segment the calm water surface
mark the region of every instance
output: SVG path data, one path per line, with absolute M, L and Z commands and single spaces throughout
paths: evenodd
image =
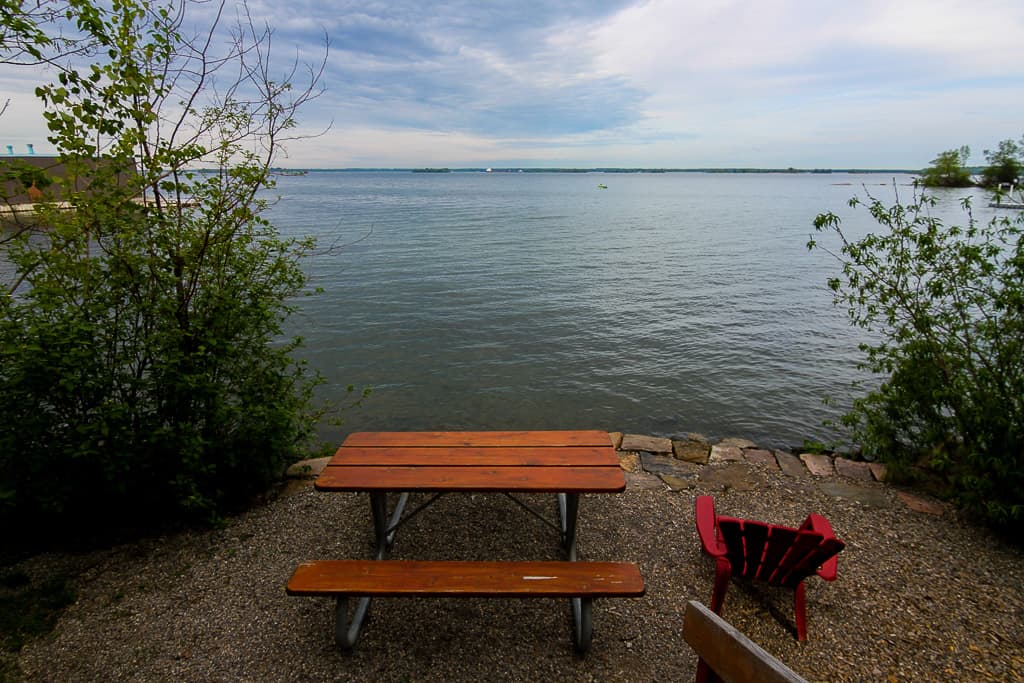
M 743 436 L 766 446 L 783 447 L 837 436 L 821 424 L 850 404 L 861 332 L 848 327 L 844 312 L 833 308 L 825 282 L 839 267 L 827 254 L 805 249 L 815 215 L 828 209 L 844 217 L 844 228 L 854 237 L 874 227 L 864 211 L 851 212 L 845 201 L 865 188 L 888 201 L 896 188 L 906 200 L 912 195 L 909 176 L 862 175 L 588 174 L 443 174 L 314 172 L 304 177 L 281 177 L 270 218 L 286 235 L 316 235 L 320 248 L 307 265 L 314 284 L 325 293 L 304 299 L 288 327 L 307 339 L 303 355 L 328 379 L 322 395 L 341 400 L 346 385 L 371 386 L 374 391 L 361 407 L 347 412 L 342 427 L 323 426 L 321 435 L 334 442 L 350 431 L 369 429 L 479 429 L 590 428 L 669 435 L 698 431 L 713 437 Z M 942 210 L 955 209 L 957 199 L 971 190 L 944 197 Z M 821 404 L 828 395 L 837 405 Z

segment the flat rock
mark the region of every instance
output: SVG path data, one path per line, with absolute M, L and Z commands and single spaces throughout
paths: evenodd
M 711 464 L 726 462 L 739 462 L 744 460 L 742 449 L 737 446 L 723 445 L 719 443 L 711 447 L 708 463 Z
M 809 453 L 802 453 L 799 457 L 810 473 L 816 476 L 834 476 L 835 470 L 832 459 L 828 455 Z
M 886 480 L 887 472 L 887 467 L 884 463 L 871 462 L 869 464 L 869 468 L 874 479 L 879 482 L 883 482 Z
M 694 441 L 710 445 L 710 442 L 707 436 L 699 433 L 688 432 L 685 436 L 688 441 Z
M 743 455 L 747 462 L 770 469 L 780 469 L 775 458 L 770 451 L 759 449 L 747 449 L 743 451 Z
M 749 448 L 755 448 L 758 446 L 753 442 L 746 439 L 731 437 L 720 440 L 718 446 L 735 447 L 742 449 Z
M 296 479 L 313 479 L 319 476 L 330 460 L 331 456 L 304 460 L 291 464 L 286 471 L 286 477 Z
M 619 456 L 619 460 L 620 468 L 626 472 L 634 473 L 644 471 L 640 459 L 640 455 L 636 453 L 621 453 Z
M 806 476 L 808 472 L 802 461 L 796 456 L 790 453 L 784 451 L 776 450 L 774 454 L 777 464 L 782 471 L 789 476 L 796 477 L 801 477 Z
M 867 481 L 871 481 L 874 479 L 872 475 L 869 463 L 861 461 L 855 461 L 842 457 L 836 457 L 834 460 L 834 466 L 837 474 L 845 477 Z
M 667 485 L 657 476 L 644 472 L 640 472 L 634 473 L 625 471 L 624 476 L 626 480 L 628 489 L 647 490 L 659 490 L 663 491 Z
M 902 500 L 907 507 L 915 511 L 938 516 L 942 515 L 945 511 L 945 506 L 941 502 L 927 499 L 901 491 L 896 491 L 897 496 Z
M 889 508 L 893 506 L 890 499 L 880 488 L 865 486 L 837 479 L 821 482 L 820 489 L 829 495 L 839 498 L 856 501 L 870 507 L 881 508 Z
M 710 447 L 708 443 L 695 440 L 689 440 L 685 441 L 673 441 L 673 454 L 677 459 L 692 463 L 707 464 L 710 452 Z
M 644 471 L 654 474 L 661 475 L 672 475 L 682 477 L 694 477 L 702 467 L 696 464 L 677 460 L 674 458 L 656 454 L 644 453 L 640 453 L 640 460 Z
M 703 484 L 711 486 L 719 486 L 726 490 L 731 489 L 739 491 L 747 491 L 755 489 L 763 484 L 762 476 L 745 463 L 730 463 L 720 466 L 709 466 L 702 469 L 698 476 L 698 480 Z
M 624 434 L 619 449 L 625 451 L 643 451 L 655 453 L 672 453 L 672 440 L 667 438 L 628 434 Z
M 672 491 L 678 491 L 690 489 L 694 486 L 694 479 L 692 478 L 680 477 L 669 474 L 664 474 L 659 477 Z

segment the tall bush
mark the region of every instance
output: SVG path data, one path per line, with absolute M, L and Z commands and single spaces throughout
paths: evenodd
M 53 143 L 68 171 L 63 192 L 73 210 L 47 202 L 36 207 L 42 230 L 22 230 L 8 240 L 3 256 L 14 267 L 0 301 L 0 523 L 7 529 L 29 529 L 91 522 L 211 519 L 251 499 L 307 448 L 318 415 L 309 400 L 318 377 L 290 355 L 300 340 L 282 339 L 282 323 L 307 282 L 299 263 L 312 244 L 281 238 L 263 216 L 270 167 L 297 108 L 315 94 L 316 69 L 303 89 L 270 78 L 269 35 L 245 21 L 228 35 L 212 24 L 206 36 L 187 40 L 180 31 L 187 7 L 156 6 L 144 0 L 119 0 L 111 5 L 90 0 L 70 0 L 61 31 L 75 30 L 83 44 L 94 45 L 92 63 L 59 65 L 54 82 L 38 88 Z M 229 35 L 225 54 L 212 54 L 211 44 Z
M 875 198 L 851 199 L 852 207 L 865 207 L 881 229 L 855 241 L 847 238 L 836 215 L 827 212 L 815 218 L 815 230 L 838 237 L 838 250 L 812 239 L 807 246 L 831 252 L 841 262 L 841 274 L 829 281 L 836 305 L 845 306 L 852 324 L 875 331 L 878 342 L 862 344 L 864 367 L 880 377 L 878 388 L 857 399 L 843 420 L 866 451 L 902 470 L 919 464 L 942 476 L 949 492 L 965 509 L 998 526 L 1008 526 L 1024 519 L 1024 231 L 1024 214 L 998 216 L 985 223 L 975 220 L 968 200 L 962 202 L 963 225 L 947 225 L 929 212 L 935 200 L 919 194 L 910 203 L 887 206 Z

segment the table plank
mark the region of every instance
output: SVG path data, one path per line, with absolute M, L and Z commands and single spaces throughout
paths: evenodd
M 618 466 L 619 462 L 616 454 L 610 446 L 559 447 L 382 447 L 340 447 L 329 462 L 330 466 L 355 466 L 376 465 L 399 466 L 403 465 L 434 466 Z
M 342 444 L 343 447 L 490 447 L 528 447 L 611 446 L 611 440 L 607 432 L 595 430 L 561 431 L 480 431 L 458 432 L 356 432 L 349 435 Z
M 622 562 L 582 562 L 548 561 L 527 562 L 487 561 L 321 560 L 301 563 L 288 583 L 287 590 L 290 595 L 324 595 L 385 596 L 422 595 L 460 597 L 579 597 L 583 596 L 638 597 L 646 593 L 643 580 L 636 565 Z
M 562 493 L 619 492 L 625 490 L 625 478 L 618 464 L 614 466 L 504 467 L 478 466 L 455 467 L 409 466 L 327 466 L 314 483 L 316 489 L 323 491 L 506 491 Z

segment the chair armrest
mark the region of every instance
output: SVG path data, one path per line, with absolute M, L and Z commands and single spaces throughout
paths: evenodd
M 714 557 L 723 557 L 726 553 L 725 545 L 720 540 L 718 536 L 717 519 L 715 512 L 713 497 L 705 495 L 696 497 L 695 508 L 696 526 L 704 552 Z
M 830 523 L 827 519 L 815 513 L 811 513 L 805 520 L 799 529 L 804 530 L 809 530 L 822 534 L 823 540 L 836 538 Z M 827 581 L 834 581 L 836 577 L 837 571 L 838 555 L 833 555 L 830 559 L 824 562 L 821 567 L 817 570 L 817 574 L 823 579 Z
M 834 538 L 834 532 L 829 521 L 822 516 L 811 512 L 798 529 L 803 530 L 807 530 L 819 533 L 825 538 Z

